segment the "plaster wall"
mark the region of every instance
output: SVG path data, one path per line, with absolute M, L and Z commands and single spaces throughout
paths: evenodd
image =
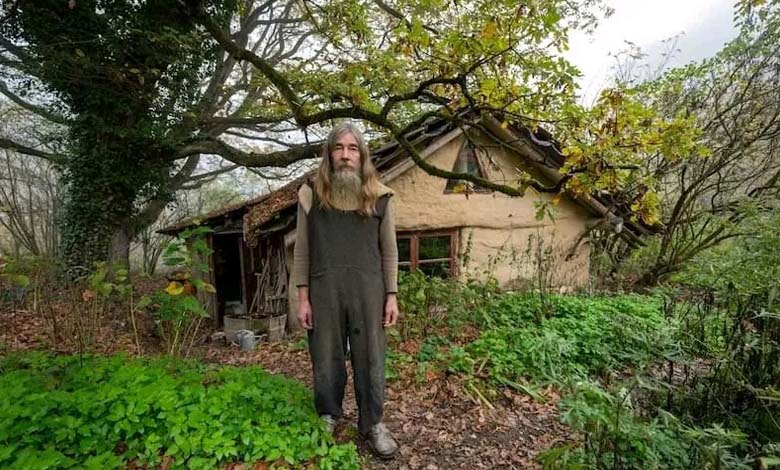
M 589 266 L 589 246 L 585 240 L 574 246 L 593 218 L 587 211 L 566 196 L 562 197 L 552 210 L 553 218 L 535 219 L 537 202 L 550 201 L 552 196 L 529 189 L 523 197 L 512 197 L 496 192 L 491 193 L 445 194 L 446 180 L 429 175 L 415 166 L 387 183 L 395 192 L 395 222 L 398 231 L 421 231 L 446 228 L 460 228 L 459 262 L 468 257 L 468 264 L 462 267 L 461 275 L 483 276 L 490 272 L 503 287 L 510 288 L 536 273 L 534 260 L 539 260 L 538 253 L 543 253 L 554 269 L 552 283 L 563 288 L 575 288 L 587 283 Z M 519 175 L 517 168 L 522 159 L 517 154 L 487 140 L 476 138 L 481 150 L 477 155 L 490 180 L 499 183 L 514 185 Z M 452 169 L 465 137 L 459 136 L 443 146 L 427 158 L 427 162 L 446 170 Z

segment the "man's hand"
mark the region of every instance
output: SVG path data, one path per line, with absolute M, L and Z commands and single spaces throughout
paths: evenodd
M 312 313 L 311 306 L 309 300 L 303 300 L 299 302 L 298 313 L 297 317 L 301 325 L 305 329 L 312 329 L 313 325 L 312 318 Z
M 399 314 L 397 303 L 397 298 L 395 293 L 391 293 L 387 295 L 385 306 L 384 319 L 383 327 L 389 327 L 394 326 L 397 322 Z

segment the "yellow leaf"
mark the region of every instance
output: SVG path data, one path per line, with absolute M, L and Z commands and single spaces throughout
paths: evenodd
M 216 289 L 215 288 L 212 284 L 204 282 L 202 288 L 203 286 L 203 290 L 210 293 L 216 293 Z
M 552 204 L 557 206 L 559 204 L 561 197 L 560 193 L 556 193 L 551 199 Z
M 507 128 L 509 124 L 508 121 L 503 121 L 501 125 L 502 130 Z
M 647 211 L 648 212 L 644 211 L 640 213 L 640 217 L 642 218 L 643 222 L 647 224 L 648 225 L 655 225 L 659 220 L 655 213 Z
M 494 37 L 495 37 L 497 29 L 496 26 L 497 25 L 493 22 L 488 22 L 485 27 L 481 33 L 481 36 L 486 39 L 490 39 Z
M 165 290 L 167 293 L 173 296 L 179 295 L 183 292 L 184 288 L 184 287 L 181 283 L 174 281 L 169 283 Z

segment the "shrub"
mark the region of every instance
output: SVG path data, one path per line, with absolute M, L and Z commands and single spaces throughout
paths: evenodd
M 654 418 L 642 418 L 632 401 L 634 388 L 641 386 L 641 381 L 636 380 L 628 384 L 618 384 L 609 391 L 592 382 L 577 383 L 573 393 L 561 401 L 562 420 L 574 430 L 583 434 L 584 440 L 581 445 L 568 444 L 555 447 L 540 454 L 538 459 L 545 469 L 593 468 L 598 469 L 677 469 L 699 468 L 750 470 L 749 459 L 739 454 L 744 453 L 745 435 L 737 431 L 730 431 L 717 426 L 707 428 L 687 427 L 671 414 L 661 412 Z
M 462 281 L 455 279 L 442 279 L 438 277 L 430 277 L 418 270 L 410 272 L 399 271 L 399 287 L 398 298 L 399 310 L 403 316 L 399 322 L 400 338 L 404 340 L 416 337 L 425 338 L 432 334 L 439 334 L 443 327 L 455 328 L 475 320 L 474 315 L 483 305 L 499 296 L 498 286 L 495 280 L 484 282 L 473 280 Z
M 209 227 L 197 226 L 184 230 L 178 237 L 167 244 L 162 255 L 165 265 L 176 268 L 176 278 L 172 279 L 164 290 L 160 290 L 149 296 L 142 297 L 135 308 L 131 308 L 131 314 L 136 309 L 141 309 L 151 306 L 151 313 L 160 336 L 167 352 L 172 355 L 188 357 L 203 320 L 210 316 L 197 293 L 212 294 L 216 292 L 215 287 L 198 276 L 209 271 L 208 265 L 201 260 L 207 258 L 212 251 L 205 242 L 204 235 L 212 231 Z
M 673 348 L 669 328 L 662 314 L 660 300 L 651 297 L 631 296 L 602 297 L 550 296 L 545 300 L 549 307 L 542 305 L 538 297 L 528 294 L 513 294 L 503 296 L 478 313 L 478 318 L 484 330 L 477 340 L 455 351 L 451 368 L 456 371 L 470 373 L 475 367 L 487 371 L 490 378 L 497 383 L 522 380 L 549 382 L 560 382 L 571 378 L 582 379 L 590 376 L 605 375 L 615 370 L 647 365 Z M 539 317 L 537 313 L 542 308 L 551 308 L 550 317 Z

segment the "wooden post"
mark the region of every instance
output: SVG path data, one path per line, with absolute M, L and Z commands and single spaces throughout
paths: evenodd
M 246 275 L 246 265 L 247 261 L 245 256 L 244 247 L 244 243 L 242 237 L 236 237 L 238 245 L 239 256 L 240 260 L 240 272 L 242 295 L 242 300 L 244 308 L 247 313 L 250 306 L 248 301 Z
M 216 288 L 215 266 L 215 262 L 214 258 L 215 254 L 213 243 L 213 234 L 208 232 L 205 236 L 205 241 L 211 252 L 208 257 L 208 272 L 206 276 L 207 282 Z M 207 294 L 206 298 L 201 300 L 206 303 L 207 309 L 211 317 L 215 327 L 219 327 L 218 296 L 218 292 L 213 294 Z

